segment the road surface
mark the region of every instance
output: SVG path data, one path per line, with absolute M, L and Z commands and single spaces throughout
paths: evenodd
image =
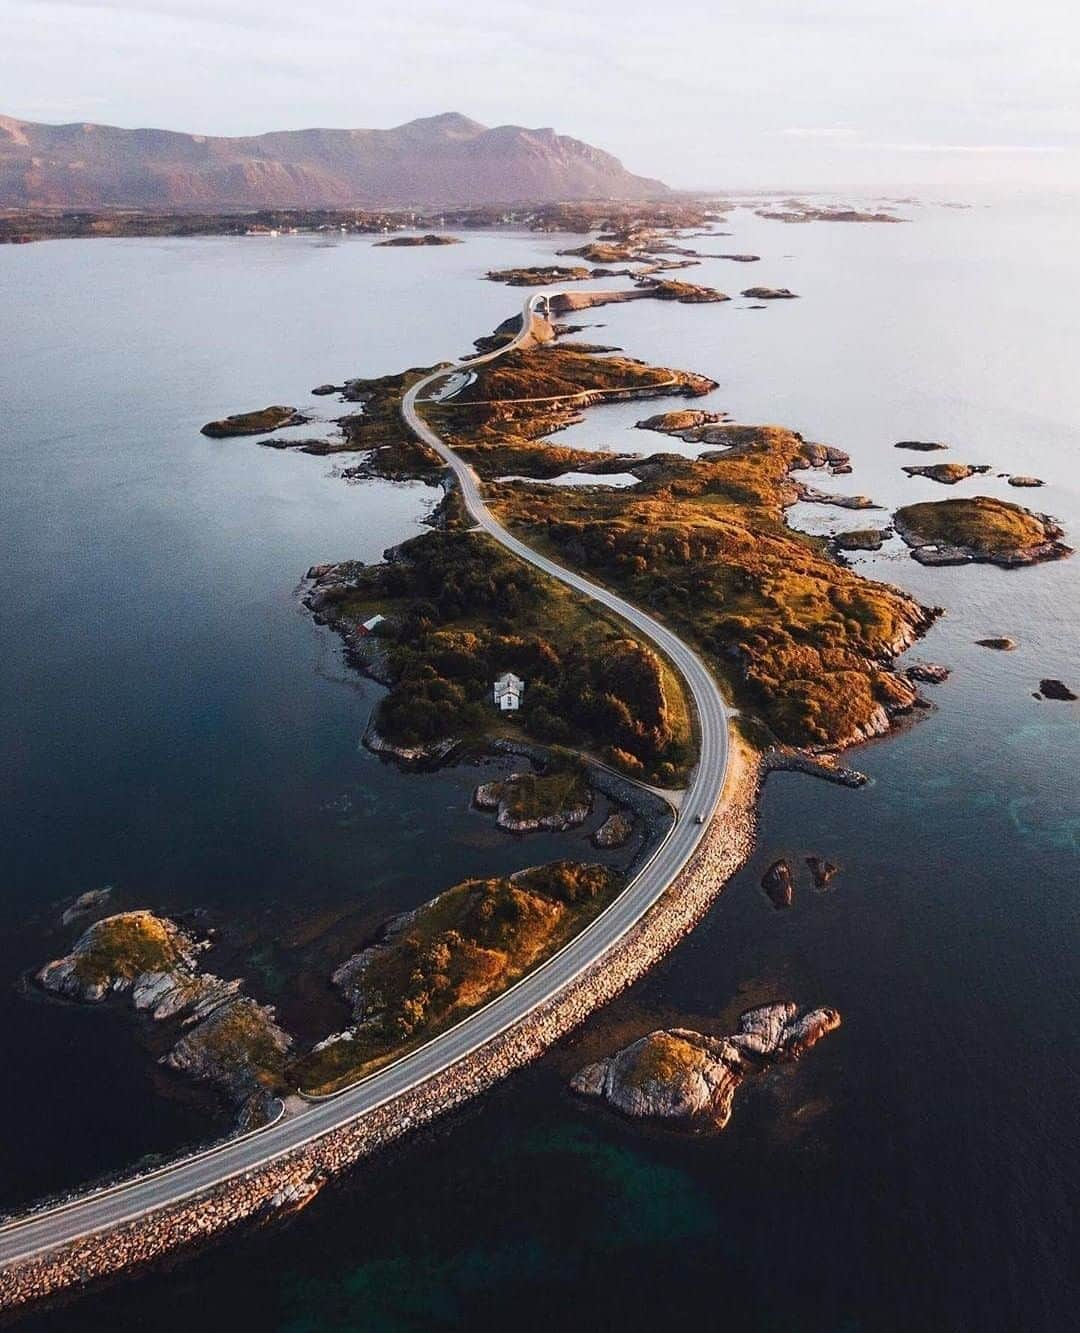
M 186 1200 L 296 1149 L 360 1117 L 464 1058 L 521 1020 L 579 976 L 620 939 L 658 899 L 690 858 L 706 831 L 723 787 L 728 755 L 726 710 L 716 683 L 698 656 L 666 627 L 612 592 L 540 555 L 504 529 L 486 509 L 474 474 L 423 421 L 417 406 L 423 394 L 446 375 L 493 359 L 526 339 L 532 323 L 535 294 L 524 303 L 521 332 L 502 349 L 439 370 L 415 384 L 403 398 L 402 414 L 409 427 L 450 466 L 459 482 L 466 506 L 479 528 L 522 559 L 615 612 L 653 642 L 683 676 L 696 708 L 700 747 L 699 760 L 674 827 L 630 885 L 599 917 L 548 961 L 491 1002 L 430 1042 L 333 1097 L 319 1100 L 261 1130 L 181 1160 L 141 1177 L 11 1221 L 0 1228 L 0 1268 Z

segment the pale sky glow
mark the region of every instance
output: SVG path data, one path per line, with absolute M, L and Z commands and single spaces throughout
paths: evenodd
M 0 113 L 49 122 L 84 120 L 222 134 L 321 126 L 384 126 L 453 109 L 488 124 L 548 125 L 617 153 L 629 168 L 687 187 L 1002 183 L 1080 187 L 1080 10 L 1056 0 L 751 0 L 589 1 L 472 0 L 466 5 L 420 0 L 385 5 L 318 0 L 302 5 L 271 0 L 0 0 Z

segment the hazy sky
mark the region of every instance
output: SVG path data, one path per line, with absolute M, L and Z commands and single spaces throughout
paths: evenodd
M 684 186 L 1003 182 L 1080 186 L 1080 11 L 1073 0 L 654 0 L 499 0 L 403 0 L 386 4 L 321 0 L 0 0 L 0 113 L 53 122 L 81 120 L 227 134 L 310 126 L 384 126 L 452 109 L 489 124 L 549 125 L 617 153 L 629 168 Z

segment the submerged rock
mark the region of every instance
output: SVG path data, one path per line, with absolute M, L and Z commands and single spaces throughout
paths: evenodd
M 805 858 L 806 864 L 810 871 L 815 887 L 821 889 L 825 887 L 833 880 L 840 869 L 838 865 L 816 855 L 809 855 Z
M 907 440 L 894 443 L 894 448 L 922 452 L 927 452 L 947 450 L 950 446 L 946 443 L 926 441 Z
M 683 1122 L 689 1128 L 722 1130 L 729 1121 L 734 1095 L 745 1078 L 776 1061 L 798 1059 L 826 1034 L 841 1026 L 840 1013 L 830 1008 L 813 1009 L 798 1018 L 795 1003 L 779 1003 L 751 1010 L 741 1016 L 736 1034 L 714 1038 L 688 1029 L 661 1030 L 649 1033 L 613 1055 L 580 1070 L 571 1081 L 572 1090 L 583 1096 L 599 1099 L 626 1116 Z
M 976 645 L 1000 651 L 1014 651 L 1018 646 L 1016 641 L 1006 636 L 998 636 L 979 639 L 975 641 Z

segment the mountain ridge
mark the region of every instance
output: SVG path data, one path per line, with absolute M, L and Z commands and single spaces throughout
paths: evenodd
M 153 128 L 126 128 L 86 122 L 52 125 L 0 115 L 0 208 L 109 207 L 184 209 L 289 207 L 460 206 L 487 203 L 551 202 L 601 198 L 639 200 L 669 193 L 663 182 L 630 173 L 614 155 L 548 127 L 532 129 L 510 124 L 488 127 L 454 111 L 383 129 L 341 129 L 313 127 L 243 136 L 216 136 Z

